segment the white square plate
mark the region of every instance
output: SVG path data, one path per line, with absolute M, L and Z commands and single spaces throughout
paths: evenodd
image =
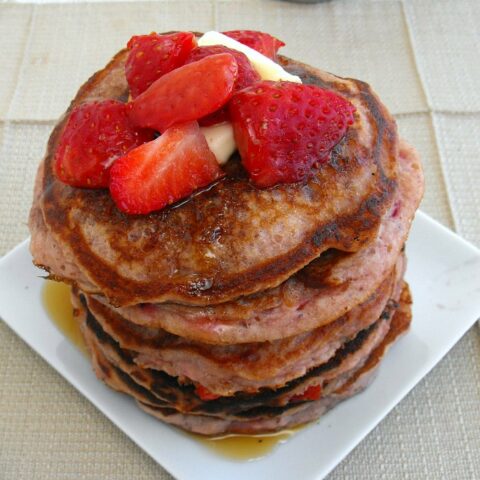
M 302 430 L 290 440 L 265 457 L 251 462 L 240 462 L 221 457 L 191 437 L 154 419 L 141 411 L 130 398 L 109 389 L 97 380 L 88 361 L 57 329 L 44 310 L 41 299 L 43 280 L 39 277 L 44 274 L 32 265 L 27 242 L 22 243 L 0 260 L 0 315 L 13 330 L 122 430 L 161 465 L 179 479 L 213 480 L 217 479 L 274 478 L 278 480 L 297 478 L 308 480 L 323 478 L 359 443 L 450 349 L 480 316 L 480 251 L 424 214 L 418 213 L 415 220 L 407 247 L 408 265 L 407 278 L 414 296 L 412 329 L 387 353 L 377 378 L 365 392 L 341 404 L 308 428 Z

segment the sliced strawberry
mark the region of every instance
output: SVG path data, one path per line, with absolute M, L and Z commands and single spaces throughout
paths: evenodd
M 125 104 L 114 100 L 105 100 L 105 101 L 83 104 L 73 109 L 61 134 L 55 156 L 55 172 L 60 180 L 72 186 L 78 187 L 97 188 L 108 187 L 110 167 L 115 160 L 132 149 L 153 138 L 154 131 L 135 128 L 127 116 Z
M 225 35 L 249 47 L 274 60 L 276 60 L 277 52 L 285 43 L 269 34 L 264 32 L 249 30 L 234 30 L 232 31 L 221 32 Z
M 130 52 L 125 65 L 125 71 L 132 98 L 134 98 L 144 91 L 156 80 L 165 74 L 179 67 L 184 64 L 185 60 L 191 51 L 197 44 L 194 34 L 190 32 L 176 32 L 178 33 L 160 35 L 156 33 L 152 33 L 148 35 L 135 36 L 131 38 L 127 45 Z
M 200 126 L 205 127 L 210 126 L 229 121 L 229 115 L 227 106 L 223 106 L 218 110 L 206 116 L 199 119 L 198 121 Z
M 250 62 L 247 56 L 241 52 L 229 48 L 222 45 L 215 45 L 211 46 L 204 46 L 198 47 L 192 50 L 184 63 L 188 64 L 209 56 L 222 53 L 230 53 L 235 59 L 238 66 L 238 76 L 234 86 L 234 92 L 247 87 L 260 80 L 261 78 Z M 200 125 L 207 126 L 222 122 L 228 120 L 228 110 L 224 107 L 199 120 Z
M 236 60 L 238 68 L 238 75 L 234 87 L 234 91 L 240 90 L 260 80 L 261 77 L 251 64 L 247 56 L 240 51 L 234 50 L 222 45 L 214 45 L 210 46 L 201 46 L 192 50 L 186 59 L 185 64 L 193 63 L 208 56 L 225 53 L 231 54 Z
M 138 147 L 116 161 L 111 170 L 110 179 L 110 190 L 112 197 L 120 210 L 130 214 L 145 214 L 162 208 L 188 196 L 196 190 L 209 184 L 221 177 L 223 173 L 218 164 L 214 155 L 210 150 L 197 122 L 190 122 L 172 127 L 155 140 Z
M 315 165 L 327 161 L 332 148 L 342 139 L 348 128 L 354 121 L 354 106 L 344 98 L 331 91 L 312 85 L 284 82 L 263 81 L 236 93 L 229 103 L 229 112 L 242 162 L 254 184 L 260 187 L 268 187 L 281 183 L 293 183 L 307 178 Z
M 213 393 L 205 387 L 201 385 L 197 385 L 195 389 L 196 394 L 201 400 L 205 401 L 209 401 L 214 400 L 220 398 L 220 395 L 215 394 Z
M 315 386 L 310 386 L 301 394 L 295 395 L 290 398 L 290 402 L 295 403 L 303 401 L 312 401 L 317 400 L 321 397 L 322 391 L 322 389 L 320 385 L 313 385 Z
M 175 124 L 199 119 L 219 109 L 230 99 L 238 73 L 238 68 L 235 58 L 229 54 L 219 54 L 206 57 L 198 61 L 181 67 L 166 74 L 157 80 L 131 103 L 130 117 L 135 124 L 142 127 L 150 127 L 163 132 L 171 126 Z

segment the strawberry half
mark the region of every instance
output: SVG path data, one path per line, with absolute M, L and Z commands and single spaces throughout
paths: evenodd
M 250 62 L 247 56 L 241 52 L 229 48 L 222 45 L 214 45 L 212 46 L 204 46 L 198 47 L 192 50 L 186 60 L 185 64 L 192 63 L 212 55 L 223 53 L 231 54 L 236 60 L 238 68 L 238 75 L 234 85 L 234 92 L 247 87 L 260 80 L 261 78 Z M 207 126 L 222 122 L 228 120 L 228 115 L 226 106 L 215 112 L 199 120 L 200 125 Z
M 268 187 L 281 183 L 290 183 L 302 180 L 309 176 L 313 166 L 319 163 L 326 162 L 332 149 L 344 136 L 348 127 L 354 123 L 354 106 L 344 98 L 331 91 L 312 85 L 284 82 L 262 81 L 235 94 L 229 104 L 229 112 L 242 162 L 254 184 L 259 187 Z
M 234 30 L 232 31 L 221 32 L 225 35 L 249 47 L 274 60 L 276 59 L 277 52 L 285 43 L 269 34 L 263 32 L 250 30 Z
M 146 214 L 164 207 L 186 197 L 199 188 L 207 186 L 224 175 L 200 130 L 197 121 L 173 126 L 155 140 L 138 147 L 116 161 L 111 170 L 110 179 L 110 192 L 119 209 L 126 213 L 133 214 Z
M 73 109 L 62 132 L 55 155 L 54 166 L 56 174 L 61 181 L 75 187 L 99 188 L 108 187 L 110 167 L 115 160 L 132 149 L 153 138 L 154 131 L 135 128 L 127 116 L 125 104 L 114 100 L 105 100 L 105 101 L 83 104 Z
M 162 132 L 175 124 L 199 119 L 219 109 L 231 98 L 238 73 L 237 63 L 233 55 L 223 53 L 215 55 L 208 56 L 200 60 L 176 69 L 166 74 L 157 80 L 131 103 L 130 117 L 137 126 L 153 128 Z
M 144 91 L 156 80 L 165 74 L 179 67 L 184 64 L 185 60 L 191 51 L 197 44 L 194 34 L 190 32 L 179 32 L 177 33 L 160 35 L 156 33 L 132 37 L 126 46 L 130 51 L 125 66 L 125 73 L 130 89 L 131 98 L 134 98 Z

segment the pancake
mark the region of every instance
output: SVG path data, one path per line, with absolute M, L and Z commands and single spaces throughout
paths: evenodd
M 331 250 L 326 252 L 276 288 L 234 301 L 206 307 L 189 307 L 172 303 L 158 304 L 142 304 L 117 310 L 121 316 L 141 326 L 163 329 L 177 335 L 201 342 L 223 344 L 273 341 L 277 339 L 299 334 L 329 323 L 366 300 L 380 285 L 394 266 L 407 238 L 412 219 L 423 194 L 423 176 L 418 153 L 402 140 L 398 160 L 399 169 L 398 182 L 399 187 L 395 194 L 394 203 L 382 220 L 378 235 L 372 242 L 353 255 Z
M 354 372 L 362 367 L 369 355 L 383 340 L 389 329 L 391 319 L 399 306 L 398 302 L 391 301 L 386 307 L 379 320 L 360 332 L 352 339 L 345 343 L 328 361 L 309 370 L 306 374 L 287 383 L 280 388 L 274 389 L 265 388 L 254 394 L 241 392 L 229 397 L 224 397 L 211 401 L 203 401 L 197 396 L 191 383 L 165 374 L 165 373 L 139 367 L 135 364 L 132 352 L 121 348 L 116 341 L 105 332 L 92 314 L 84 308 L 80 318 L 81 328 L 94 361 L 95 369 L 99 378 L 118 386 L 110 377 L 121 377 L 123 384 L 135 383 L 139 386 L 130 392 L 134 397 L 143 401 L 139 393 L 144 389 L 149 392 L 149 404 L 154 405 L 168 403 L 170 407 L 182 412 L 223 416 L 267 406 L 286 406 L 295 395 L 299 395 L 311 386 L 320 385 L 325 396 L 348 381 Z M 109 365 L 108 374 L 104 372 L 104 368 L 99 370 L 98 361 L 104 366 Z M 114 374 L 111 373 L 112 367 L 116 368 Z
M 161 329 L 141 327 L 133 324 L 91 297 L 87 297 L 88 308 L 104 331 L 116 341 L 122 349 L 128 349 L 134 356 L 134 362 L 140 367 L 161 370 L 175 377 L 186 377 L 192 381 L 197 382 L 213 393 L 224 396 L 231 395 L 237 391 L 254 392 L 262 388 L 276 388 L 283 385 L 290 380 L 303 375 L 311 368 L 328 360 L 346 341 L 351 340 L 359 331 L 368 327 L 377 320 L 390 299 L 397 300 L 400 294 L 404 269 L 404 259 L 401 255 L 394 271 L 384 281 L 380 288 L 365 302 L 355 307 L 342 317 L 327 325 L 299 335 L 268 342 L 244 344 L 218 345 L 203 344 L 170 334 Z
M 319 167 L 308 181 L 260 190 L 251 185 L 236 157 L 226 164 L 226 178 L 172 207 L 144 216 L 130 216 L 118 211 L 107 191 L 73 188 L 57 180 L 51 168 L 59 137 L 72 108 L 84 102 L 109 98 L 125 100 L 128 94 L 123 65 L 129 52 L 123 50 L 116 55 L 107 67 L 93 76 L 79 91 L 66 114 L 51 134 L 44 163 L 39 169 L 34 203 L 31 214 L 32 252 L 35 263 L 49 271 L 52 277 L 72 283 L 85 292 L 103 294 L 112 305 L 125 306 L 143 303 L 173 302 L 190 305 L 214 305 L 277 286 L 329 248 L 354 253 L 375 238 L 382 217 L 391 206 L 396 188 L 396 160 L 398 153 L 398 142 L 395 122 L 367 84 L 356 80 L 339 78 L 286 58 L 281 59 L 288 69 L 296 72 L 307 82 L 313 82 L 338 92 L 349 99 L 356 106 L 355 123 L 332 152 L 330 160 Z
M 224 405 L 217 401 L 205 402 L 188 413 L 181 412 L 168 402 L 159 399 L 148 390 L 136 382 L 127 374 L 110 362 L 101 350 L 90 344 L 93 361 L 97 375 L 113 388 L 134 397 L 144 410 L 162 420 L 190 431 L 206 435 L 216 435 L 228 432 L 247 434 L 272 431 L 305 423 L 317 418 L 340 401 L 360 392 L 369 384 L 385 352 L 396 339 L 408 329 L 411 318 L 410 304 L 411 300 L 406 286 L 392 316 L 381 320 L 373 331 L 378 331 L 378 326 L 383 324 L 385 330 L 377 338 L 377 343 L 364 360 L 342 374 L 328 381 L 320 399 L 313 401 L 290 402 L 279 404 L 265 402 L 265 398 L 261 398 L 261 406 L 256 406 L 255 401 L 243 404 L 244 409 L 238 409 L 242 401 L 230 402 L 234 409 L 229 408 L 228 402 Z M 211 408 L 215 403 L 218 408 Z
M 262 433 L 289 428 L 309 422 L 318 418 L 340 402 L 364 390 L 371 382 L 383 356 L 394 341 L 408 329 L 411 317 L 409 306 L 404 304 L 394 317 L 391 328 L 384 340 L 372 353 L 363 367 L 356 372 L 351 378 L 336 391 L 329 395 L 318 400 L 265 411 L 260 411 L 256 417 L 225 419 L 221 419 L 209 416 L 202 416 L 181 414 L 170 409 L 152 407 L 142 403 L 139 404 L 145 411 L 167 423 L 175 425 L 186 430 L 204 435 L 218 435 L 226 433 L 249 434 Z
M 312 370 L 309 374 L 302 377 L 280 389 L 274 390 L 265 390 L 255 395 L 238 394 L 234 397 L 223 397 L 217 400 L 203 401 L 197 398 L 190 387 L 179 383 L 161 388 L 155 384 L 149 388 L 145 379 L 130 367 L 124 368 L 123 362 L 117 363 L 111 349 L 102 347 L 101 343 L 91 330 L 85 331 L 85 338 L 91 352 L 93 365 L 98 377 L 113 388 L 128 394 L 138 400 L 153 406 L 165 406 L 181 412 L 196 415 L 209 415 L 221 418 L 236 416 L 244 416 L 250 412 L 271 407 L 284 407 L 291 403 L 297 403 L 295 398 L 311 386 L 322 385 L 324 397 L 344 385 L 367 360 L 369 355 L 384 339 L 389 329 L 389 321 L 382 321 L 363 332 L 359 337 L 360 341 L 352 342 L 353 347 L 348 346 L 330 361 Z M 141 373 L 149 376 L 149 371 Z

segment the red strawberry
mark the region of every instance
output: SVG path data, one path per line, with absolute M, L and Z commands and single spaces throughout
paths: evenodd
M 227 106 L 224 106 L 212 113 L 198 120 L 200 126 L 205 127 L 210 126 L 229 121 L 229 117 L 228 110 Z
M 138 126 L 154 128 L 162 132 L 171 126 L 175 124 L 199 119 L 219 109 L 230 99 L 238 73 L 238 68 L 235 58 L 229 54 L 219 54 L 206 57 L 198 61 L 181 67 L 166 74 L 157 80 L 143 93 L 136 98 L 131 104 L 130 118 Z
M 245 54 L 221 45 L 216 45 L 212 46 L 204 46 L 193 49 L 186 60 L 186 64 L 194 62 L 211 55 L 223 53 L 230 53 L 235 59 L 238 66 L 238 76 L 234 86 L 234 91 L 240 90 L 260 80 L 260 76 L 254 68 Z M 225 107 L 199 120 L 200 125 L 205 126 L 211 125 L 228 120 L 228 115 L 227 110 Z
M 221 32 L 225 35 L 249 47 L 274 60 L 276 60 L 277 52 L 285 43 L 269 34 L 258 31 L 248 30 L 234 30 L 232 31 Z
M 197 385 L 195 389 L 196 394 L 201 400 L 205 401 L 209 401 L 214 400 L 220 398 L 220 395 L 215 394 L 213 393 L 205 387 L 201 385 Z
M 304 401 L 310 401 L 317 400 L 321 397 L 322 390 L 320 385 L 316 385 L 314 386 L 310 386 L 301 394 L 292 396 L 289 401 L 295 403 L 297 402 Z
M 343 138 L 349 125 L 353 124 L 355 107 L 344 98 L 331 91 L 312 85 L 284 82 L 263 81 L 236 93 L 229 103 L 229 112 L 233 125 L 236 140 L 244 166 L 248 172 L 253 183 L 260 187 L 267 187 L 282 183 L 289 183 L 306 179 L 315 164 L 327 161 L 330 151 Z
M 105 100 L 105 101 L 83 104 L 73 109 L 61 135 L 55 155 L 55 172 L 60 180 L 72 186 L 78 187 L 97 188 L 108 187 L 110 167 L 115 160 L 132 149 L 153 138 L 153 132 L 134 127 L 127 116 L 125 104 L 114 100 Z
M 185 62 L 187 64 L 194 62 L 211 55 L 226 53 L 231 54 L 236 60 L 238 68 L 238 76 L 235 83 L 234 91 L 240 90 L 260 80 L 260 76 L 254 68 L 246 55 L 239 51 L 231 49 L 222 45 L 213 45 L 211 46 L 203 46 L 193 49 L 188 56 Z
M 163 75 L 183 65 L 185 60 L 191 51 L 197 44 L 194 34 L 190 32 L 176 32 L 178 33 L 161 35 L 154 33 L 147 35 L 135 36 L 131 38 L 127 45 L 130 52 L 125 65 L 125 71 L 132 98 L 134 98 L 147 89 L 152 83 Z
M 110 192 L 119 209 L 130 214 L 144 214 L 160 209 L 189 195 L 197 189 L 206 186 L 221 177 L 223 173 L 218 164 L 214 155 L 210 150 L 197 122 L 190 122 L 172 127 L 155 140 L 138 147 L 116 161 L 111 170 L 110 181 Z

